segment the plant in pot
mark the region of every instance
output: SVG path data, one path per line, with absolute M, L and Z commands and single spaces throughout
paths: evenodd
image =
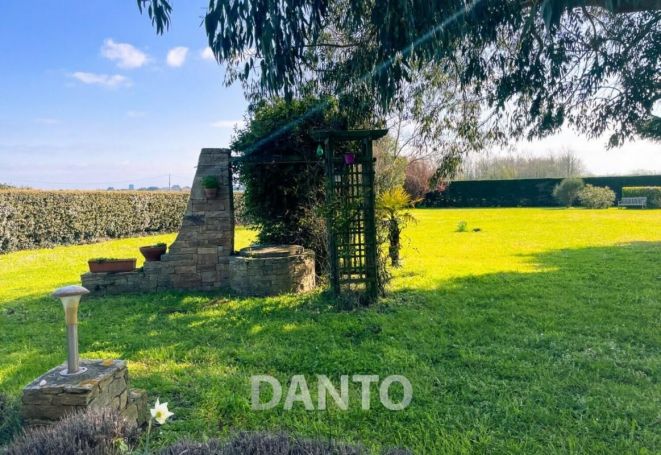
M 141 253 L 144 257 L 147 262 L 151 262 L 160 261 L 162 255 L 166 253 L 167 249 L 167 245 L 164 243 L 157 243 L 157 244 L 140 247 L 139 249 Z
M 212 199 L 216 198 L 218 194 L 219 182 L 217 176 L 205 176 L 202 181 L 202 185 L 204 190 L 205 197 L 208 199 Z
M 356 156 L 355 154 L 351 152 L 348 152 L 344 154 L 344 161 L 345 165 L 350 165 L 354 164 L 356 160 Z
M 124 259 L 100 258 L 95 258 L 88 261 L 89 268 L 91 273 L 106 273 L 129 272 L 134 271 L 136 267 L 136 258 Z

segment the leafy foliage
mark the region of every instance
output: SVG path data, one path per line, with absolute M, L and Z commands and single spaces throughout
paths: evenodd
M 170 15 L 172 11 L 172 8 L 168 0 L 137 0 L 138 8 L 142 14 L 146 8 L 148 15 L 156 29 L 158 34 L 162 34 L 165 30 L 169 28 L 170 20 Z
M 324 236 L 318 232 L 325 224 L 322 214 L 318 209 L 324 202 L 324 159 L 316 155 L 317 142 L 308 134 L 313 129 L 340 127 L 344 126 L 335 103 L 310 97 L 289 102 L 281 99 L 260 103 L 251 107 L 246 128 L 237 132 L 231 147 L 240 160 L 235 163 L 240 183 L 244 189 L 242 200 L 245 221 L 259 228 L 259 241 L 265 243 L 300 244 L 315 251 L 322 264 L 327 256 Z
M 220 188 L 219 187 L 219 181 L 217 177 L 215 176 L 205 176 L 202 180 L 202 184 L 203 188 L 210 189 Z
M 165 232 L 174 232 L 179 228 L 189 195 L 185 193 L 72 191 L 0 190 L 0 252 L 65 244 L 90 242 L 105 238 L 119 238 L 148 233 Z
M 460 136 L 470 140 L 480 137 L 461 130 L 479 128 L 480 108 L 486 108 L 493 122 L 486 127 L 492 136 L 505 140 L 509 135 L 533 137 L 547 135 L 567 123 L 592 136 L 611 130 L 610 143 L 613 147 L 632 137 L 652 119 L 651 107 L 660 96 L 661 7 L 657 1 L 621 0 L 572 0 L 528 2 L 518 0 L 442 1 L 417 0 L 389 2 L 376 8 L 370 0 L 325 1 L 321 0 L 211 0 L 204 22 L 210 46 L 219 61 L 229 64 L 229 80 L 241 79 L 249 92 L 289 97 L 306 89 L 311 80 L 319 93 L 334 93 L 361 112 L 375 107 L 383 117 L 393 110 L 407 88 L 422 73 L 422 81 L 429 81 L 428 68 L 452 79 L 439 85 L 429 84 L 432 89 L 457 88 L 456 105 L 474 111 L 457 125 Z M 167 0 L 138 0 L 139 4 L 149 3 L 158 32 L 162 32 L 171 12 Z
M 588 184 L 581 189 L 578 194 L 578 198 L 580 205 L 587 208 L 600 209 L 604 209 L 613 206 L 616 198 L 614 191 L 607 187 L 599 187 Z
M 571 177 L 562 180 L 553 190 L 553 197 L 561 204 L 567 207 L 571 207 L 578 198 L 580 192 L 585 185 L 584 181 L 579 178 Z
M 646 187 L 624 187 L 622 190 L 622 197 L 647 197 L 647 206 L 651 208 L 661 208 L 661 186 L 650 186 Z

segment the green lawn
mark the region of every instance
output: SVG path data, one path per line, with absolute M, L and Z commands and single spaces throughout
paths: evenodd
M 85 299 L 81 306 L 80 347 L 83 358 L 128 358 L 133 384 L 170 403 L 176 418 L 160 430 L 158 445 L 185 436 L 197 438 L 224 436 L 235 429 L 281 429 L 305 436 L 332 437 L 373 446 L 405 446 L 418 453 L 661 453 L 661 210 L 459 209 L 414 211 L 420 222 L 407 231 L 402 269 L 396 270 L 389 297 L 373 308 L 351 312 L 336 312 L 322 293 L 264 299 L 239 299 L 221 295 L 173 293 Z M 47 295 L 55 287 L 76 282 L 89 256 L 133 256 L 144 238 L 94 244 L 0 255 L 0 390 L 16 396 L 27 382 L 65 359 L 63 314 L 59 304 Z M 305 374 L 316 402 L 316 374 L 327 374 L 338 384 L 340 374 L 403 374 L 413 383 L 413 402 L 404 412 L 383 410 L 372 390 L 372 410 L 361 411 L 357 387 L 352 385 L 349 411 L 305 411 L 300 404 L 288 412 L 281 408 L 259 412 L 250 410 L 249 376 L 269 373 L 285 383 L 293 374 Z M 456 224 L 463 219 L 481 232 L 455 233 Z M 250 232 L 237 233 L 237 248 L 249 243 Z M 173 236 L 161 236 L 153 240 L 172 241 Z

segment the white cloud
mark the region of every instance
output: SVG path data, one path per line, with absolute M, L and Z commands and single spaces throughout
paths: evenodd
M 130 118 L 141 118 L 146 116 L 146 113 L 142 111 L 140 111 L 130 110 L 126 112 L 126 116 Z
M 188 52 L 188 48 L 182 46 L 173 48 L 168 52 L 167 57 L 167 64 L 172 67 L 181 67 L 184 63 L 186 59 Z
M 91 73 L 87 72 L 74 72 L 71 77 L 85 84 L 102 86 L 108 88 L 114 88 L 122 86 L 131 86 L 131 81 L 127 77 L 118 74 L 112 75 Z
M 211 127 L 222 129 L 232 129 L 236 127 L 240 127 L 244 124 L 244 120 L 220 120 L 210 124 Z
M 214 61 L 215 61 L 215 57 L 213 52 L 211 48 L 207 47 L 201 51 L 200 52 L 200 57 L 205 60 Z
M 128 69 L 141 67 L 147 63 L 148 59 L 147 55 L 130 44 L 126 43 L 118 43 L 110 39 L 106 39 L 101 49 L 102 56 L 112 61 L 116 61 L 119 67 Z

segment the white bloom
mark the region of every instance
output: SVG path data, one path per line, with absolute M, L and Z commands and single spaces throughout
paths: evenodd
M 152 418 L 162 425 L 166 422 L 169 417 L 174 414 L 168 410 L 168 403 L 160 403 L 158 398 L 155 404 L 155 407 L 150 410 Z

